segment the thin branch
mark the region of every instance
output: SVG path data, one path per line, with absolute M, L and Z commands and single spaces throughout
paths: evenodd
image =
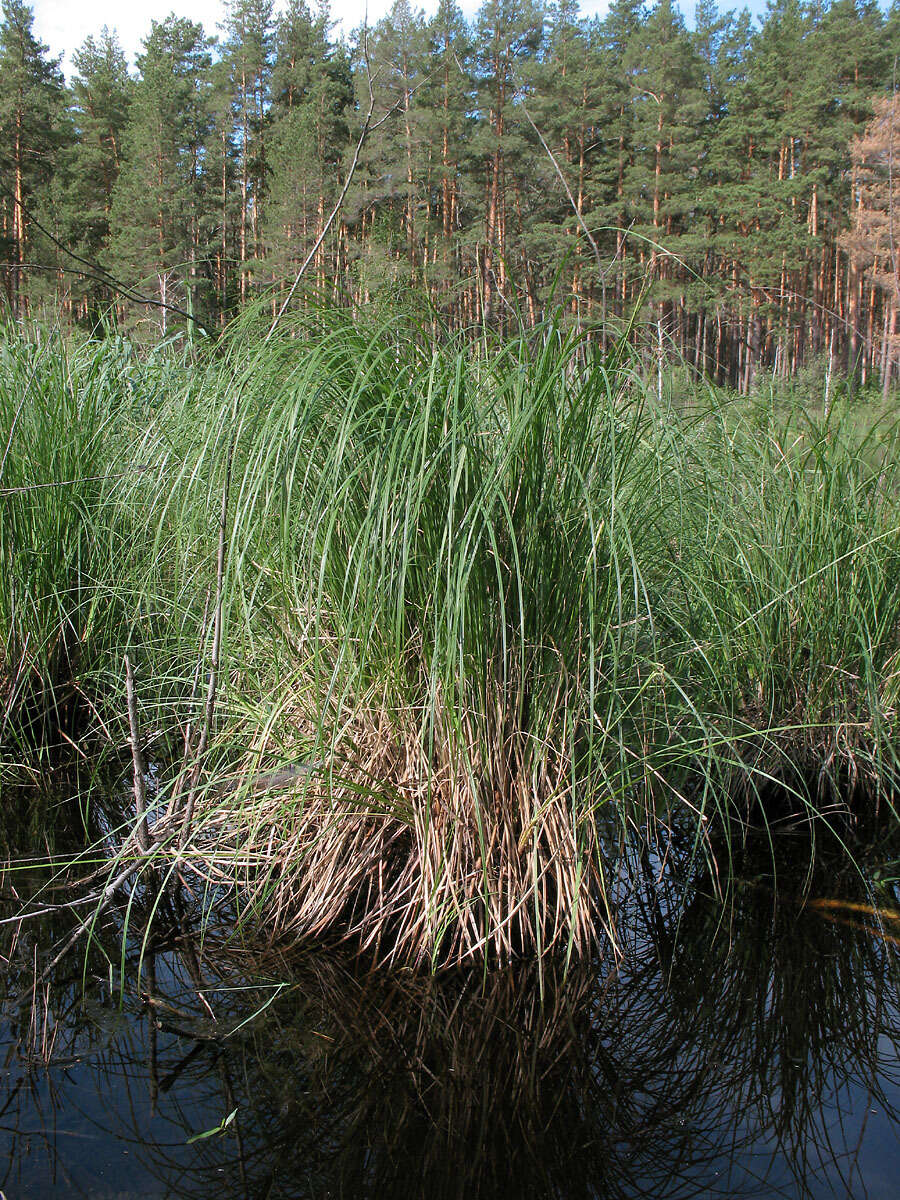
M 564 188 L 569 201 L 577 220 L 589 243 L 594 254 L 601 283 L 605 283 L 609 268 L 604 269 L 602 258 L 599 248 L 587 225 L 584 220 L 564 174 L 555 156 L 525 106 L 523 104 L 522 111 L 534 131 L 551 162 Z
M 197 788 L 204 755 L 208 746 L 215 708 L 223 624 L 224 588 L 227 548 L 227 517 L 233 465 L 234 441 L 233 437 L 228 452 L 220 515 L 216 575 L 216 592 L 213 622 L 213 639 L 206 707 L 186 801 L 180 837 L 180 848 L 184 848 L 189 836 L 194 811 Z
M 891 105 L 889 123 L 888 184 L 888 228 L 895 301 L 900 302 L 900 274 L 894 232 L 894 206 L 893 177 L 894 139 L 898 97 L 897 82 L 897 59 L 895 55 L 893 66 L 893 72 Z
M 72 250 L 62 242 L 33 216 L 20 199 L 4 185 L 0 183 L 0 194 L 6 195 L 21 211 L 25 219 L 32 224 L 56 247 L 75 261 L 90 269 L 90 272 L 80 271 L 76 273 L 92 278 L 132 301 L 172 312 L 191 321 L 211 338 L 216 336 L 213 330 L 193 314 L 177 306 L 139 294 L 107 271 L 101 266 L 83 257 Z M 8 268 L 27 267 L 31 269 L 49 269 L 35 264 L 3 264 Z M 55 271 L 61 268 L 52 267 L 51 270 Z
M 207 587 L 203 616 L 200 626 L 200 633 L 198 641 L 198 654 L 192 684 L 192 689 L 188 706 L 189 715 L 184 732 L 182 762 L 166 810 L 166 820 L 172 818 L 177 810 L 181 791 L 188 774 L 188 769 L 192 756 L 193 728 L 193 716 L 199 690 L 203 659 L 203 648 L 206 638 L 210 596 L 210 591 Z
M 126 683 L 126 693 L 133 766 L 133 783 L 135 806 L 137 817 L 136 833 L 138 844 L 142 852 L 146 853 L 150 846 L 146 818 L 146 795 L 145 774 L 146 770 L 141 745 L 133 672 L 130 658 L 126 653 L 125 657 Z
M 127 881 L 147 864 L 148 858 L 142 855 L 111 881 L 103 891 L 95 908 L 76 928 L 60 949 L 43 969 L 36 982 L 42 982 L 62 960 L 84 934 L 94 927 L 99 918 L 109 905 L 116 893 Z
M 141 473 L 150 469 L 150 465 L 139 465 L 121 472 L 38 483 L 6 488 L 0 488 L 0 496 L 8 496 L 27 493 L 37 490 L 69 486 L 90 482 L 106 481 L 123 478 L 136 473 Z

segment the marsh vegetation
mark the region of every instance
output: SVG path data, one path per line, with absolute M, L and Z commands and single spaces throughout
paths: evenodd
M 737 399 L 683 375 L 649 376 L 624 338 L 606 352 L 551 322 L 508 338 L 434 338 L 405 317 L 357 319 L 324 310 L 264 341 L 248 318 L 212 350 L 168 343 L 140 355 L 127 343 L 5 333 L 0 351 L 0 600 L 4 822 L 13 832 L 21 790 L 77 763 L 83 780 L 116 779 L 128 801 L 101 823 L 109 885 L 130 886 L 140 872 L 231 889 L 241 926 L 276 941 L 343 940 L 385 962 L 436 966 L 544 955 L 588 961 L 602 942 L 622 938 L 614 905 L 624 852 L 678 836 L 728 893 L 731 858 L 750 832 L 874 830 L 896 823 L 896 723 L 900 676 L 900 523 L 895 425 L 838 393 L 822 408 L 766 391 Z M 88 783 L 46 814 L 45 826 L 81 829 L 94 852 L 100 846 Z

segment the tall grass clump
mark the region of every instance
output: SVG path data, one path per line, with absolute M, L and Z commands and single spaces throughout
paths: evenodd
M 841 401 L 819 416 L 790 405 L 734 400 L 685 382 L 679 396 L 651 381 L 623 342 L 606 353 L 551 322 L 508 339 L 433 339 L 404 317 L 359 319 L 322 311 L 264 341 L 250 318 L 204 350 L 163 346 L 140 358 L 119 341 L 70 343 L 8 335 L 0 346 L 0 489 L 3 739 L 50 762 L 55 743 L 79 737 L 70 712 L 81 703 L 130 772 L 130 742 L 140 742 L 158 783 L 146 828 L 125 805 L 117 820 L 141 829 L 142 850 L 234 889 L 246 918 L 271 936 L 348 938 L 386 961 L 443 964 L 534 955 L 588 956 L 615 927 L 625 842 L 647 845 L 661 832 L 710 862 L 761 821 L 884 812 L 895 805 L 900 606 L 900 526 L 894 433 Z M 134 672 L 135 705 L 125 707 L 125 654 Z
M 339 930 L 401 961 L 447 961 L 557 950 L 586 953 L 609 921 L 602 840 L 611 829 L 645 822 L 648 799 L 673 753 L 667 715 L 679 696 L 665 669 L 656 612 L 674 577 L 666 530 L 670 489 L 641 386 L 623 349 L 605 358 L 551 326 L 501 345 L 431 347 L 396 324 L 361 331 L 340 318 L 300 348 L 288 339 L 256 360 L 243 396 L 241 474 L 232 537 L 247 570 L 247 547 L 255 544 L 270 596 L 298 667 L 283 705 L 310 771 L 291 797 L 235 798 L 213 827 L 248 857 L 254 896 L 285 930 L 315 934 Z
M 133 467 L 123 455 L 123 410 L 127 403 L 127 349 L 88 343 L 72 347 L 50 333 L 33 340 L 7 331 L 0 338 L 0 629 L 0 686 L 2 690 L 2 738 L 48 749 L 60 743 L 59 729 L 67 729 L 80 673 L 121 634 L 122 610 L 114 586 L 128 571 L 128 521 L 118 502 L 121 473 Z
M 741 409 L 699 389 L 677 404 L 660 404 L 624 347 L 604 356 L 551 324 L 504 342 L 431 344 L 399 321 L 356 327 L 337 317 L 246 357 L 238 393 L 232 575 L 249 627 L 269 629 L 281 663 L 254 752 L 289 754 L 306 764 L 298 785 L 287 795 L 249 786 L 224 798 L 214 789 L 192 852 L 240 865 L 251 908 L 282 934 L 345 935 L 393 960 L 447 962 L 557 950 L 583 955 L 614 922 L 611 900 L 621 838 L 649 839 L 662 826 L 691 838 L 698 853 L 713 854 L 719 833 L 729 842 L 772 814 L 808 817 L 848 803 L 854 788 L 892 804 L 898 616 L 898 507 L 890 439 L 848 410 L 818 424 L 797 412 Z
M 751 792 L 774 782 L 796 791 L 800 810 L 820 811 L 825 803 L 846 808 L 856 789 L 891 802 L 898 778 L 896 739 L 900 670 L 900 497 L 897 486 L 897 428 L 849 405 L 837 406 L 826 416 L 760 399 L 756 404 L 710 404 L 688 443 L 685 470 L 696 483 L 686 545 L 685 574 L 697 641 L 706 648 L 708 673 L 728 686 L 722 693 L 735 736 L 735 759 Z

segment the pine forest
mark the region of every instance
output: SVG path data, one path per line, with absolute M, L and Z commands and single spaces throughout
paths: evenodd
M 900 9 L 862 0 L 773 0 L 761 20 L 699 0 L 691 28 L 671 1 L 615 0 L 603 18 L 583 18 L 573 0 L 487 0 L 470 22 L 452 0 L 443 0 L 432 18 L 400 0 L 383 20 L 349 38 L 337 38 L 326 7 L 312 11 L 303 0 L 230 0 L 217 35 L 175 14 L 151 26 L 132 72 L 115 34 L 105 28 L 74 52 L 69 80 L 33 32 L 33 12 L 20 0 L 3 0 L 0 44 L 0 276 L 5 302 L 17 316 L 63 320 L 91 328 L 110 317 L 147 341 L 188 327 L 216 332 L 252 300 L 277 310 L 319 300 L 351 309 L 394 296 L 419 296 L 435 331 L 537 324 L 552 309 L 604 341 L 624 327 L 721 383 L 748 392 L 760 370 L 788 379 L 807 367 L 832 370 L 886 390 L 897 372 L 900 275 L 893 224 L 896 60 L 900 44 Z M 306 262 L 303 289 L 290 287 Z

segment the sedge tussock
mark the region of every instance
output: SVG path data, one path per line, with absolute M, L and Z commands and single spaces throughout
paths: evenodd
M 311 772 L 287 794 L 273 793 L 249 802 L 239 789 L 211 812 L 188 851 L 196 861 L 216 860 L 242 872 L 243 891 L 250 909 L 265 914 L 266 928 L 277 941 L 315 938 L 348 939 L 382 961 L 412 965 L 458 964 L 486 957 L 497 962 L 544 952 L 588 954 L 603 933 L 605 917 L 597 830 L 592 820 L 577 824 L 567 765 L 561 755 L 547 755 L 532 765 L 508 746 L 497 745 L 494 762 L 462 761 L 452 742 L 424 747 L 415 725 L 383 710 L 358 714 L 327 770 Z

